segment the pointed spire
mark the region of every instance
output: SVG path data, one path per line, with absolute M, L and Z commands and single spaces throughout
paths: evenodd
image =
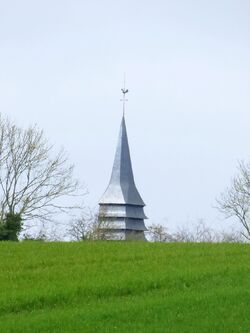
M 100 204 L 125 204 L 143 206 L 145 205 L 135 185 L 133 173 L 129 147 L 126 128 L 125 119 L 123 114 L 120 130 L 116 152 L 113 167 L 112 173 L 109 185 L 101 200 L 100 199 Z
M 147 230 L 143 220 L 147 218 L 144 213 L 144 203 L 135 185 L 131 160 L 124 114 L 125 110 L 126 95 L 128 91 L 125 87 L 125 82 L 122 90 L 123 96 L 123 114 L 113 167 L 110 181 L 108 187 L 105 192 L 99 203 L 99 221 L 101 222 L 100 227 L 104 231 L 106 239 L 125 240 L 146 240 L 144 232 Z

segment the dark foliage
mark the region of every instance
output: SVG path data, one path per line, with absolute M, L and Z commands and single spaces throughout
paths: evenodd
M 0 241 L 18 241 L 18 236 L 22 226 L 22 219 L 20 214 L 8 213 L 7 213 L 5 218 L 4 220 L 0 222 Z

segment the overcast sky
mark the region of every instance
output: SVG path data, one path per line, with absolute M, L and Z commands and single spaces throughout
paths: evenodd
M 224 225 L 221 216 L 213 207 L 215 199 L 229 183 L 236 170 L 237 161 L 241 159 L 250 160 L 250 0 L 178 0 L 108 1 L 60 0 L 26 1 L 0 0 L 0 112 L 8 115 L 20 125 L 24 127 L 35 123 L 45 130 L 46 136 L 59 148 L 64 145 L 76 167 L 76 175 L 85 182 L 90 192 L 86 200 L 87 205 L 96 206 L 109 181 L 122 113 L 120 89 L 123 83 L 123 73 L 126 72 L 129 92 L 126 115 L 127 127 L 136 184 L 147 206 L 145 210 L 150 222 L 161 223 L 166 219 L 169 225 L 176 226 L 202 218 L 212 225 Z

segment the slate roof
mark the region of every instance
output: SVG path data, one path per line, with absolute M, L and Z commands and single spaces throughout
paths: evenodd
M 124 116 L 123 116 L 121 124 L 117 147 L 111 177 L 109 184 L 104 194 L 99 202 L 100 205 L 113 204 L 124 204 L 140 206 L 145 206 L 145 205 L 135 185 L 133 173 L 129 147 L 127 134 L 125 120 Z

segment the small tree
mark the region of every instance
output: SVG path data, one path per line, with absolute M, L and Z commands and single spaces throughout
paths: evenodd
M 89 210 L 88 212 L 84 212 L 81 216 L 81 217 L 76 219 L 72 221 L 71 222 L 69 229 L 67 231 L 67 235 L 71 237 L 74 240 L 78 241 L 82 241 L 88 239 L 92 228 L 92 224 L 94 223 L 95 218 L 91 211 Z
M 109 231 L 111 225 L 107 222 L 103 221 L 96 212 L 94 212 L 90 209 L 85 208 L 84 212 L 81 217 L 72 221 L 70 226 L 67 232 L 67 236 L 69 236 L 75 240 L 79 241 L 86 240 L 106 240 L 110 232 Z
M 22 225 L 22 221 L 21 216 L 20 214 L 7 213 L 5 218 L 0 224 L 0 240 L 4 240 L 7 241 L 7 240 L 14 241 L 18 241 L 18 236 L 21 230 Z
M 240 224 L 242 228 L 242 235 L 248 240 L 250 240 L 250 163 L 240 162 L 238 166 L 238 173 L 233 179 L 230 187 L 227 188 L 224 193 L 223 192 L 218 200 L 217 198 L 217 208 L 224 214 L 226 218 L 234 217 Z
M 152 240 L 154 242 L 170 242 L 174 240 L 172 234 L 171 236 L 169 232 L 168 234 L 167 228 L 160 224 L 153 224 L 148 227 L 148 233 L 151 241 Z

